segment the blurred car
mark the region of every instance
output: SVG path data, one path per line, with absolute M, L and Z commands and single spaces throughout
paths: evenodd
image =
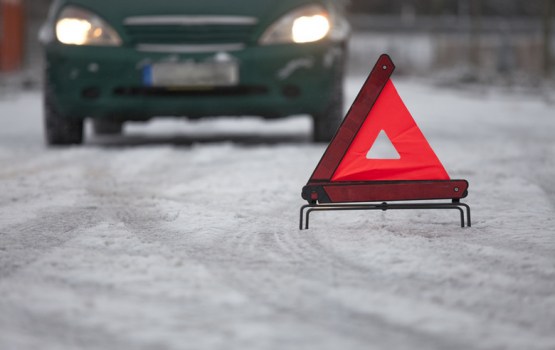
M 44 125 L 47 144 L 77 144 L 83 142 L 83 125 L 86 118 L 92 118 L 94 131 L 98 134 L 121 134 L 124 121 L 147 120 L 156 116 L 185 116 L 191 118 L 222 115 L 231 116 L 253 115 L 274 118 L 297 114 L 310 114 L 313 118 L 313 140 L 329 141 L 341 121 L 343 100 L 342 83 L 349 27 L 344 17 L 341 0 L 233 0 L 184 1 L 180 0 L 55 0 L 40 35 L 46 54 L 44 101 Z

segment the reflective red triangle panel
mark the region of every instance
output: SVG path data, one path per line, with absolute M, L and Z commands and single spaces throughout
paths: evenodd
M 404 180 L 448 180 L 449 176 L 410 114 L 390 79 L 386 84 L 379 97 L 352 142 L 343 158 L 334 173 L 331 180 L 335 182 L 340 181 Z M 367 155 L 378 135 L 383 129 L 400 155 L 400 159 L 367 159 Z

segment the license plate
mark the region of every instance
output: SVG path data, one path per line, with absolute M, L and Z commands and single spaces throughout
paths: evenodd
M 239 81 L 239 75 L 238 64 L 235 62 L 206 62 L 200 63 L 186 62 L 184 63 L 157 63 L 145 67 L 143 71 L 143 81 L 145 85 L 156 87 L 196 87 L 219 86 L 230 86 L 237 85 Z

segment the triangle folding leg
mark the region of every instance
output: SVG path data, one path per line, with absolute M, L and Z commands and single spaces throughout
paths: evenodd
M 308 205 L 302 206 L 300 214 L 300 229 L 308 228 L 310 213 L 316 211 L 343 210 L 439 209 L 453 209 L 460 212 L 461 226 L 465 226 L 465 210 L 467 226 L 471 226 L 470 207 L 459 201 L 468 195 L 468 182 L 464 180 L 452 180 L 435 154 L 399 96 L 390 78 L 395 68 L 393 63 L 388 55 L 381 55 L 332 140 L 328 146 L 307 184 L 302 191 L 302 198 L 308 201 Z M 400 157 L 390 159 L 368 157 L 377 137 L 385 133 Z M 448 202 L 437 202 L 437 200 L 448 200 Z

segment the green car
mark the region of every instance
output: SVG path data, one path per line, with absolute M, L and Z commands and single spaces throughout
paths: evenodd
M 342 118 L 343 97 L 342 84 L 349 27 L 343 13 L 343 0 L 331 0 L 210 0 L 198 1 L 176 0 L 55 0 L 40 35 L 46 54 L 44 101 L 44 122 L 47 144 L 57 145 L 82 143 L 84 119 L 91 117 L 96 134 L 121 134 L 124 121 L 144 121 L 156 116 L 182 116 L 192 118 L 223 115 L 230 116 L 258 116 L 276 118 L 296 114 L 310 114 L 313 118 L 313 141 L 330 141 Z

